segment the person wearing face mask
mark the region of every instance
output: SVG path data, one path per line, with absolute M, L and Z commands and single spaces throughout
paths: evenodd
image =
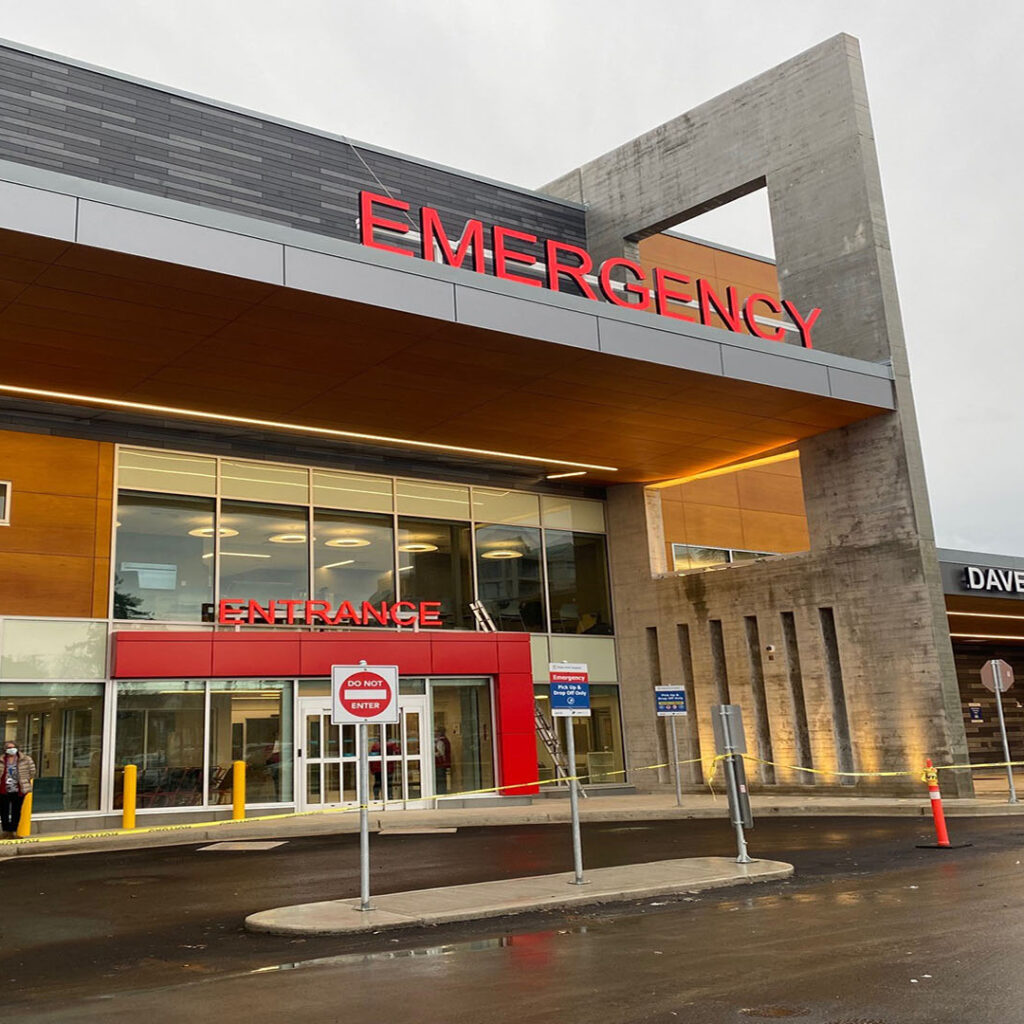
M 15 838 L 25 795 L 32 791 L 36 769 L 33 759 L 26 754 L 21 752 L 14 741 L 9 740 L 5 742 L 2 762 L 2 777 L 0 777 L 0 826 L 3 840 Z

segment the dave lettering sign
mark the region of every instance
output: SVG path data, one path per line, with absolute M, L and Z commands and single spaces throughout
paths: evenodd
M 344 724 L 397 723 L 399 719 L 398 698 L 398 666 L 336 665 L 331 668 L 332 692 L 332 724 Z
M 1024 571 L 1005 568 L 970 566 L 965 566 L 963 572 L 963 584 L 966 589 L 1018 595 L 1024 595 Z
M 435 208 L 426 206 L 419 208 L 419 251 L 393 244 L 398 236 L 410 233 L 410 203 L 365 191 L 360 193 L 360 241 L 366 246 L 433 262 L 436 254 L 443 263 L 526 285 L 560 292 L 571 281 L 575 292 L 589 299 L 639 311 L 653 308 L 661 316 L 713 326 L 717 318 L 730 332 L 748 333 L 765 341 L 783 342 L 787 332 L 760 319 L 766 313 L 786 316 L 796 327 L 803 347 L 813 348 L 812 330 L 822 310 L 818 307 L 802 313 L 793 302 L 754 292 L 742 299 L 736 287 L 728 286 L 723 297 L 707 281 L 655 267 L 650 280 L 639 263 L 623 258 L 609 258 L 597 265 L 586 250 L 571 244 L 496 225 L 485 228 L 481 220 L 467 220 L 459 239 L 450 239 Z M 490 271 L 485 260 L 485 233 L 491 257 Z M 534 266 L 544 273 L 529 275 L 523 272 Z M 694 315 L 682 311 L 680 304 L 691 305 Z
M 320 600 L 285 599 L 263 603 L 253 600 L 220 600 L 218 607 L 218 625 L 288 624 L 322 625 L 397 626 L 432 628 L 441 627 L 440 602 L 363 602 L 359 605 L 346 602 L 335 604 Z

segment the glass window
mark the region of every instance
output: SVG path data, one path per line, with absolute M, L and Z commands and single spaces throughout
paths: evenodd
M 399 479 L 396 483 L 397 510 L 401 513 L 451 519 L 470 520 L 469 488 L 464 486 L 403 479 Z
M 705 568 L 730 563 L 730 550 L 692 545 L 672 544 L 674 571 Z
M 12 684 L 0 684 L 0 739 L 17 741 L 20 749 L 33 758 L 37 772 L 33 790 L 33 813 L 100 809 L 103 703 L 103 685 L 83 683 L 46 683 Z
M 313 500 L 315 504 L 332 508 L 347 509 L 374 512 L 391 512 L 393 508 L 393 486 L 391 478 L 358 475 L 331 471 L 313 470 Z
M 625 780 L 621 720 L 618 685 L 590 685 L 591 714 L 589 718 L 556 718 L 555 725 L 562 750 L 566 749 L 566 723 L 573 723 L 576 758 L 576 774 L 582 776 L 585 784 L 599 784 L 620 783 Z M 548 750 L 538 738 L 537 749 L 540 779 L 545 780 L 555 778 L 554 763 Z M 548 685 L 535 685 L 534 694 L 550 721 L 549 690 Z
M 540 514 L 539 497 L 534 494 L 509 490 L 496 490 L 474 487 L 472 493 L 474 521 L 530 526 L 540 525 Z
M 604 504 L 599 501 L 558 496 L 542 495 L 541 500 L 541 507 L 544 526 L 549 528 L 597 533 L 605 533 Z
M 169 452 L 123 448 L 119 452 L 118 483 L 120 487 L 144 491 L 178 492 L 213 497 L 216 493 L 216 462 L 215 458 Z
M 117 507 L 113 614 L 115 618 L 199 621 L 204 618 L 204 605 L 213 606 L 214 499 L 121 491 Z
M 476 528 L 477 579 L 478 593 L 499 631 L 518 631 L 541 632 L 546 630 L 542 591 L 540 529 L 528 527 L 485 525 Z
M 605 537 L 599 535 L 546 530 L 545 537 L 551 621 L 551 631 L 555 633 L 612 634 L 612 627 Z
M 221 493 L 223 497 L 273 502 L 296 503 L 307 503 L 309 499 L 309 483 L 307 470 L 303 468 L 249 461 L 237 461 L 223 460 L 221 466 Z
M 107 623 L 77 620 L 9 618 L 3 621 L 3 640 L 0 661 L 0 677 L 7 679 L 37 680 L 52 679 L 102 680 L 106 677 Z
M 9 525 L 10 519 L 10 500 L 11 484 L 7 481 L 0 481 L 0 525 Z
M 293 798 L 292 779 L 292 713 L 291 682 L 253 680 L 233 681 L 210 681 L 210 727 L 209 800 L 210 804 L 231 803 L 233 798 L 233 762 L 246 762 L 246 803 L 290 802 Z
M 265 607 L 272 600 L 307 599 L 309 570 L 308 557 L 308 513 L 306 508 L 277 505 L 223 501 L 221 506 L 220 535 L 220 594 L 222 599 L 249 601 L 255 600 Z M 282 622 L 286 613 L 280 608 L 278 617 Z
M 445 628 L 470 628 L 472 620 L 469 604 L 473 599 L 470 556 L 470 534 L 468 524 L 400 518 L 398 537 L 400 596 L 403 601 L 422 602 L 440 602 L 440 616 Z
M 434 738 L 435 792 L 439 795 L 490 788 L 495 786 L 490 686 L 488 678 L 432 681 Z
M 346 600 L 358 608 L 364 600 L 376 603 L 395 600 L 394 565 L 394 538 L 393 521 L 390 516 L 336 512 L 319 509 L 315 512 L 315 555 L 314 598 L 336 604 Z
M 129 763 L 138 766 L 137 794 L 139 808 L 185 806 L 203 804 L 204 725 L 205 683 L 192 681 L 158 681 L 118 683 L 115 747 L 115 807 L 121 807 L 123 792 L 123 767 Z

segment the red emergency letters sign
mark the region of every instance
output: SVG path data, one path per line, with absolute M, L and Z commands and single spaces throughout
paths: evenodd
M 663 316 L 717 327 L 716 319 L 729 331 L 749 334 L 766 341 L 784 342 L 787 331 L 761 319 L 767 313 L 787 316 L 797 328 L 803 347 L 813 348 L 812 330 L 822 311 L 816 307 L 803 314 L 791 301 L 756 292 L 741 299 L 738 289 L 729 285 L 721 296 L 707 281 L 655 267 L 650 282 L 640 264 L 624 258 L 610 258 L 596 265 L 585 248 L 551 239 L 541 241 L 536 235 L 496 225 L 486 228 L 480 220 L 469 219 L 457 241 L 448 237 L 436 208 L 419 208 L 419 252 L 391 243 L 411 231 L 410 203 L 362 190 L 360 194 L 360 240 L 365 246 L 433 262 L 436 256 L 450 266 L 486 273 L 485 247 L 491 251 L 493 276 L 528 286 L 560 291 L 569 280 L 583 297 L 630 309 L 653 310 Z M 523 274 L 524 269 L 535 266 L 544 270 L 543 276 Z M 404 215 L 401 220 L 386 214 L 394 210 Z M 543 260 L 535 252 L 543 250 Z
M 218 602 L 218 623 L 222 625 L 290 624 L 321 625 L 397 626 L 431 628 L 441 627 L 440 602 L 411 602 L 407 601 L 353 604 L 349 602 L 334 604 L 320 600 L 272 600 L 264 604 L 254 600 L 225 600 Z

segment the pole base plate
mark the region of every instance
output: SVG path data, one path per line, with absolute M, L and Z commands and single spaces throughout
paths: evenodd
M 916 844 L 916 848 L 923 849 L 952 850 L 970 847 L 974 844 L 968 842 L 966 843 L 959 843 L 947 845 L 931 844 Z

